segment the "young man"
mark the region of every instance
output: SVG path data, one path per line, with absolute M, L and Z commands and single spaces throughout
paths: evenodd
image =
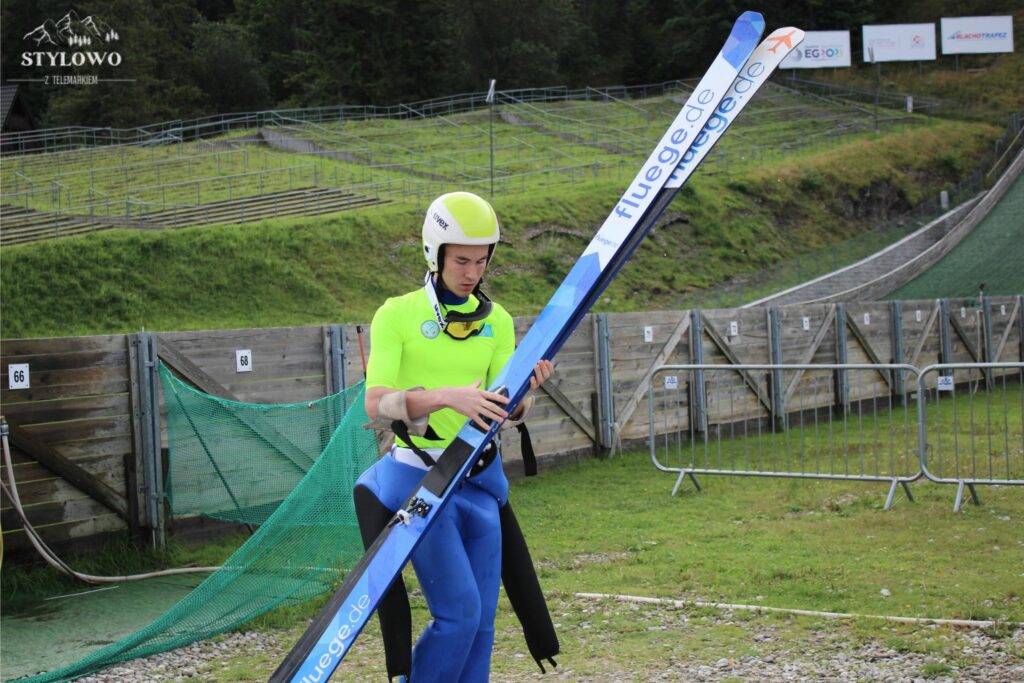
M 429 207 L 422 231 L 424 253 L 428 266 L 423 288 L 386 301 L 373 317 L 365 399 L 371 427 L 392 429 L 397 434 L 394 448 L 359 478 L 354 492 L 365 544 L 369 545 L 396 510 L 401 508 L 431 466 L 469 418 L 486 429 L 489 421 L 519 424 L 534 403 L 528 395 L 511 416 L 502 408 L 509 399 L 486 389 L 516 348 L 512 316 L 482 293 L 480 286 L 499 239 L 499 225 L 493 209 L 484 199 L 464 191 L 440 196 Z M 484 683 L 488 680 L 499 582 L 503 579 L 525 630 L 535 660 L 548 659 L 558 652 L 557 641 L 522 538 L 508 502 L 508 486 L 497 447 L 493 445 L 475 465 L 411 558 L 432 617 L 409 657 L 411 642 L 407 598 L 400 578 L 378 609 L 385 640 L 389 676 L 407 676 L 412 683 Z M 550 361 L 539 362 L 530 385 L 536 390 L 554 371 Z

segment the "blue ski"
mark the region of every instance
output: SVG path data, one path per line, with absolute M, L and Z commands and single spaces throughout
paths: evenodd
M 511 400 L 506 407 L 510 412 L 527 392 L 534 366 L 540 359 L 552 359 L 685 182 L 741 109 L 788 51 L 779 49 L 786 36 L 769 45 L 779 31 L 754 50 L 765 25 L 760 14 L 748 11 L 738 19 L 724 47 L 627 190 L 553 296 L 490 388 L 507 394 Z M 286 681 L 310 683 L 328 680 L 450 496 L 453 483 L 464 477 L 498 430 L 496 423 L 484 433 L 469 420 L 421 482 L 420 487 L 348 575 L 344 582 L 272 675 L 271 683 Z

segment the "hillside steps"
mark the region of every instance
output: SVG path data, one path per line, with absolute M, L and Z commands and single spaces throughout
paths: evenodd
M 745 305 L 747 307 L 809 303 L 828 301 L 840 293 L 848 292 L 898 269 L 927 251 L 942 240 L 970 211 L 982 198 L 979 194 L 919 229 L 906 237 L 860 261 L 794 287 Z
M 386 203 L 384 199 L 362 195 L 331 188 L 308 187 L 297 189 L 205 204 L 162 209 L 158 211 L 138 213 L 129 217 L 90 217 L 86 215 L 42 211 L 0 204 L 0 247 L 118 228 L 151 229 L 155 230 L 215 224 L 246 223 L 280 217 L 303 215 L 321 215 Z
M 117 227 L 109 223 L 96 222 L 85 215 L 40 211 L 0 203 L 0 246 L 5 246 L 61 237 L 73 236 Z
M 1024 172 L 1024 151 L 1019 151 L 991 189 L 979 194 L 901 240 L 856 263 L 761 299 L 745 304 L 745 308 L 772 305 L 819 303 L 842 301 L 875 301 L 881 299 L 924 272 L 954 248 L 981 223 Z
M 264 142 L 274 148 L 288 153 L 312 155 L 317 157 L 333 159 L 349 163 L 371 166 L 375 165 L 372 159 L 360 154 L 347 150 L 331 149 L 311 140 L 288 133 L 285 128 L 262 128 L 259 132 Z M 445 175 L 422 170 L 412 163 L 396 164 L 393 169 L 404 174 L 439 182 L 449 180 Z
M 331 188 L 308 187 L 262 195 L 193 206 L 178 207 L 154 212 L 140 213 L 137 217 L 155 229 L 184 227 L 217 223 L 245 223 L 279 217 L 299 215 L 319 215 L 386 203 L 384 199 L 366 196 Z

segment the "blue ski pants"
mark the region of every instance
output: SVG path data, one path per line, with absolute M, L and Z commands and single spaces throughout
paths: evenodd
M 412 556 L 412 562 L 432 617 L 414 648 L 410 683 L 487 683 L 494 637 L 494 621 L 501 577 L 501 535 L 499 513 L 500 500 L 493 493 L 467 480 L 463 480 Z M 426 472 L 421 469 L 398 462 L 387 454 L 364 473 L 356 484 L 367 487 L 389 510 L 397 510 L 413 492 Z M 485 482 L 488 469 L 496 467 L 502 480 L 500 457 L 478 476 Z

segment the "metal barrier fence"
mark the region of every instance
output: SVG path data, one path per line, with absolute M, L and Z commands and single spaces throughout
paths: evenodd
M 953 510 L 959 511 L 965 487 L 977 504 L 976 484 L 1024 485 L 1024 363 L 974 363 L 928 366 L 922 370 L 908 364 L 704 364 L 662 365 L 652 372 L 648 386 L 649 454 L 657 469 L 678 474 L 671 495 L 675 495 L 688 476 L 700 491 L 697 475 L 704 474 L 889 482 L 885 509 L 889 509 L 900 486 L 913 501 L 909 484 L 921 478 L 959 485 Z
M 1007 485 L 1024 485 L 1024 363 L 977 363 L 973 364 L 935 364 L 920 370 L 917 402 L 920 458 L 923 475 L 933 482 L 958 485 L 953 509 L 960 510 L 965 488 L 976 505 L 980 502 L 974 484 Z

